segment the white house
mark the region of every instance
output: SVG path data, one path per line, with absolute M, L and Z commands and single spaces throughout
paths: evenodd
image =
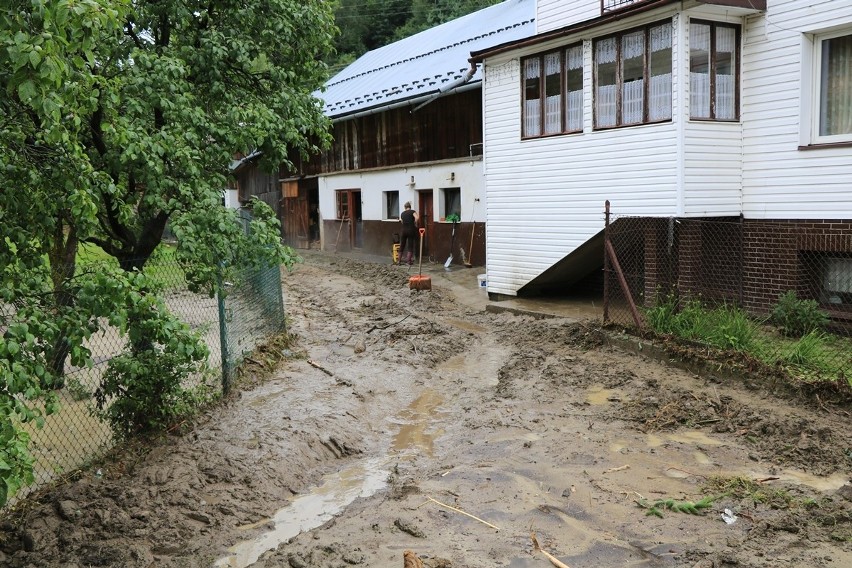
M 535 0 L 508 0 L 365 54 L 328 81 L 318 96 L 323 100 L 326 115 L 333 121 L 334 146 L 322 155 L 320 162 L 303 168 L 299 175 L 285 180 L 285 202 L 289 192 L 295 209 L 317 197 L 322 231 L 322 246 L 329 250 L 354 250 L 375 254 L 390 254 L 395 233 L 401 232 L 398 217 L 404 203 L 410 200 L 426 231 L 424 254 L 443 261 L 452 253 L 456 262 L 485 263 L 485 241 L 486 199 L 482 166 L 482 121 L 481 72 L 468 61 L 471 51 L 527 37 L 534 33 Z M 462 221 L 456 227 L 455 250 L 451 250 L 454 214 Z
M 538 0 L 535 35 L 472 53 L 471 61 L 483 65 L 484 155 L 487 201 L 487 283 L 491 297 L 526 295 L 576 280 L 601 267 L 604 201 L 609 200 L 617 214 L 670 219 L 726 218 L 743 220 L 744 303 L 761 311 L 784 289 L 803 289 L 803 279 L 825 282 L 828 274 L 849 274 L 845 284 L 836 285 L 843 301 L 852 302 L 852 122 L 852 1 L 840 0 Z M 795 265 L 795 256 L 803 251 L 820 255 L 822 275 L 805 274 L 810 268 Z

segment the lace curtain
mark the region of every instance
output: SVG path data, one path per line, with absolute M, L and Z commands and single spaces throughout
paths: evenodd
M 821 136 L 848 134 L 852 133 L 852 35 L 848 35 L 821 41 L 821 45 L 820 104 L 820 123 L 819 132 Z
M 616 58 L 616 38 L 609 38 L 595 43 L 595 63 L 598 82 L 595 95 L 596 126 L 601 127 L 616 126 L 616 110 L 617 88 L 614 70 Z M 604 70 L 609 71 L 613 68 L 612 72 L 603 72 Z
M 544 59 L 545 67 L 545 83 L 546 87 L 545 106 L 545 134 L 552 134 L 561 132 L 561 107 L 562 103 L 561 96 L 561 53 L 551 53 L 546 55 Z
M 716 27 L 716 85 L 715 118 L 721 120 L 730 120 L 736 118 L 735 106 L 735 89 L 736 85 L 735 76 L 736 34 L 734 28 L 724 27 Z
M 694 24 L 690 25 L 689 39 L 690 45 L 690 115 L 694 118 L 710 118 L 710 26 L 705 24 Z
M 523 131 L 525 136 L 537 136 L 541 134 L 541 106 L 539 81 L 541 72 L 539 58 L 532 58 L 524 61 L 524 73 L 525 95 L 523 114 L 524 118 Z
M 670 119 L 672 115 L 672 27 L 669 23 L 661 26 L 650 28 L 650 40 L 651 62 L 649 66 L 650 77 L 649 82 L 649 94 L 648 117 L 650 121 Z
M 567 86 L 566 109 L 566 130 L 571 131 L 577 131 L 582 130 L 583 108 L 583 79 L 582 75 L 583 67 L 583 50 L 582 46 L 576 46 L 566 50 L 566 65 L 567 75 L 566 82 Z

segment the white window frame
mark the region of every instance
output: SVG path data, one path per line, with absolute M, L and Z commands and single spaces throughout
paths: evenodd
M 389 220 L 398 221 L 400 213 L 400 191 L 382 191 L 382 200 L 383 216 L 384 220 Z M 390 211 L 388 207 L 388 200 L 389 194 L 396 194 L 396 211 L 394 212 Z
M 673 121 L 674 111 L 675 67 L 675 23 L 672 17 L 596 38 L 592 42 L 592 86 L 593 130 L 603 130 L 669 122 Z M 650 81 L 652 76 L 649 64 L 651 53 L 650 29 L 668 25 L 672 39 L 671 52 L 672 66 L 669 72 L 671 93 L 669 101 L 670 106 L 668 116 L 661 118 L 651 118 L 649 109 L 651 93 Z M 641 116 L 639 120 L 624 120 L 627 115 L 623 107 L 625 95 L 624 67 L 628 58 L 623 57 L 624 38 L 639 32 L 642 34 L 642 82 L 641 86 L 642 102 Z M 603 41 L 615 40 L 615 84 L 600 85 L 598 47 Z M 600 87 L 611 87 L 615 86 L 615 100 L 607 103 L 614 106 L 614 124 L 603 123 L 604 114 L 600 105 L 603 97 Z M 607 61 L 602 63 L 612 64 L 614 62 Z M 631 83 L 635 84 L 638 80 L 634 79 Z
M 441 213 L 440 218 L 443 222 L 447 215 L 453 213 L 446 211 L 450 204 L 448 203 L 447 194 L 450 191 L 457 193 L 459 201 L 459 208 L 458 215 L 461 220 L 461 209 L 462 195 L 460 187 L 447 187 L 445 188 L 440 188 L 440 211 Z
M 852 132 L 843 134 L 825 135 L 820 135 L 820 103 L 822 96 L 821 66 L 823 41 L 835 38 L 852 35 L 852 24 L 832 31 L 810 34 L 805 42 L 805 55 L 802 62 L 807 62 L 810 68 L 805 70 L 805 76 L 809 79 L 805 84 L 811 83 L 812 88 L 810 92 L 810 101 L 806 101 L 807 109 L 807 114 L 803 114 L 803 118 L 809 122 L 809 130 L 810 138 L 806 143 L 817 145 L 825 144 L 846 143 L 852 142 Z

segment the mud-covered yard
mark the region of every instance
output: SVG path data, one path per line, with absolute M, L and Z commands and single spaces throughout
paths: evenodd
M 852 416 L 847 408 L 774 394 L 756 381 L 701 376 L 646 358 L 642 350 L 615 347 L 593 321 L 486 312 L 473 270 L 432 268 L 432 292 L 409 291 L 406 269 L 315 252 L 284 281 L 292 344 L 274 347 L 286 358 L 274 371 L 246 377 L 240 396 L 209 412 L 187 435 L 169 438 L 151 450 L 139 448 L 97 466 L 21 507 L 0 531 L 0 565 L 15 567 L 344 567 L 403 568 L 403 551 L 412 550 L 428 567 L 550 567 L 550 561 L 532 546 L 532 532 L 543 549 L 571 567 L 682 566 L 690 568 L 780 566 L 845 568 L 852 565 Z M 268 352 L 256 354 L 248 368 L 261 369 Z

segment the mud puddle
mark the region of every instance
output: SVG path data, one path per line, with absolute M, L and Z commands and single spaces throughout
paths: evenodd
M 281 544 L 303 532 L 312 530 L 330 520 L 356 499 L 368 497 L 385 487 L 388 474 L 386 467 L 386 460 L 375 458 L 356 463 L 336 473 L 325 476 L 322 483 L 308 494 L 298 497 L 289 505 L 279 510 L 269 519 L 238 527 L 241 530 L 253 530 L 266 525 L 272 525 L 272 529 L 252 539 L 237 544 L 229 548 L 229 555 L 216 561 L 215 568 L 244 568 L 255 563 L 263 553 L 276 548 Z

